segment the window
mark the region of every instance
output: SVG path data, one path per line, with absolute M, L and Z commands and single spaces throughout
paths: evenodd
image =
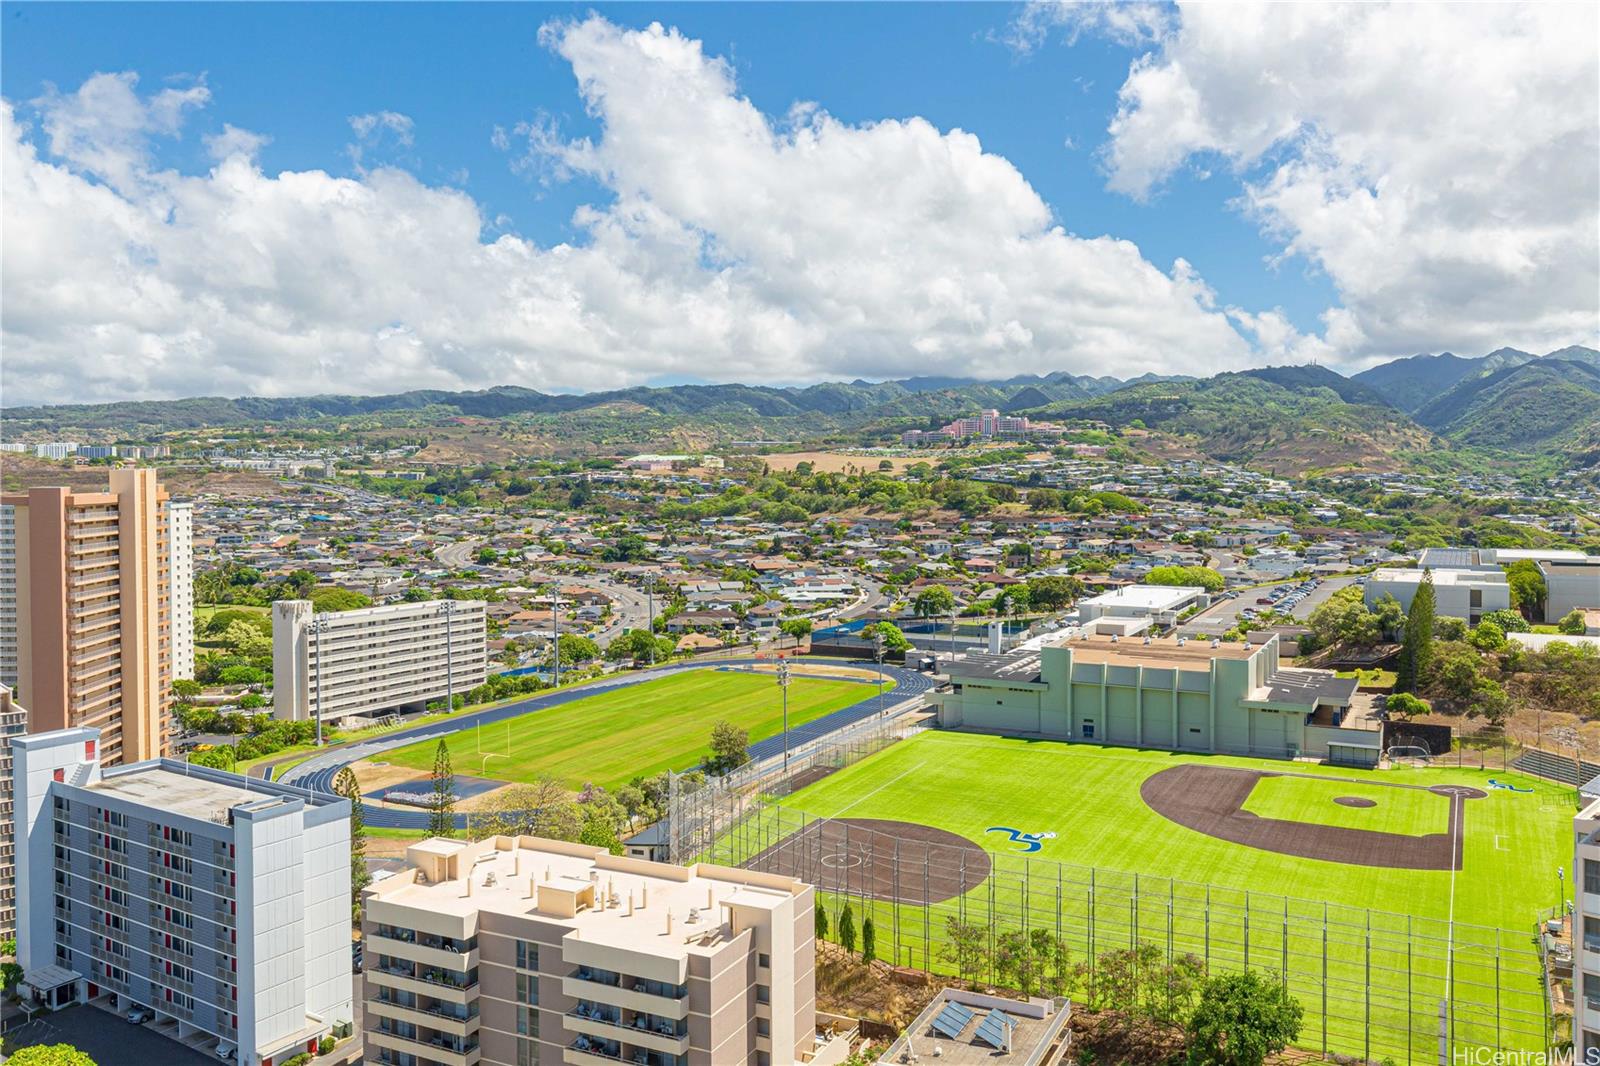
M 538 977 L 519 973 L 516 978 L 516 998 L 519 1003 L 535 1004 L 539 1003 L 538 993 Z
M 1095 734 L 1095 727 L 1093 722 L 1087 721 L 1082 723 L 1081 732 L 1082 739 L 1093 739 Z
M 517 1009 L 517 1034 L 527 1036 L 539 1036 L 539 1009 L 519 1005 Z
M 538 944 L 519 940 L 516 943 L 516 968 L 530 970 L 538 970 Z
M 770 987 L 758 984 L 756 987 L 756 996 L 757 1002 L 765 1004 L 770 1002 Z
M 1585 858 L 1583 870 L 1584 888 L 1585 893 L 1600 894 L 1600 861 Z
M 765 968 L 770 968 L 771 964 L 769 955 L 764 953 L 758 953 L 758 967 Z
M 535 1040 L 519 1040 L 517 1051 L 517 1066 L 538 1066 L 539 1061 L 538 1044 Z
M 770 1036 L 770 1019 L 757 1017 L 756 1022 L 756 1028 L 758 1036 Z

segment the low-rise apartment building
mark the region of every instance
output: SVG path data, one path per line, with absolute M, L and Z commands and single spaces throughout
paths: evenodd
M 175 1035 L 239 1066 L 267 1066 L 311 1049 L 335 1028 L 353 1020 L 350 917 L 349 804 L 286 786 L 165 759 L 102 768 L 97 730 L 76 728 L 13 738 L 18 953 L 29 995 L 50 1007 L 90 1001 L 122 1011 L 139 1004 L 176 1023 Z
M 407 868 L 365 892 L 364 1008 L 367 1061 L 402 1066 L 528 1066 L 561 1062 L 573 1066 L 727 1066 L 805 1063 L 822 1066 L 841 1061 L 848 1049 L 818 1037 L 815 1023 L 813 888 L 789 877 L 706 865 L 684 867 L 611 854 L 603 849 L 531 837 L 496 837 L 475 844 L 433 838 L 407 848 Z
M 278 718 L 300 720 L 319 718 L 330 721 L 421 706 L 452 693 L 461 694 L 485 682 L 487 671 L 486 603 L 472 600 L 442 600 L 395 604 L 342 612 L 314 613 L 311 601 L 294 600 L 273 604 L 274 711 Z
M 1376 728 L 1346 724 L 1358 682 L 1327 671 L 1282 666 L 1277 636 L 1258 646 L 1179 638 L 1153 640 L 1093 635 L 1004 654 L 969 654 L 948 664 L 952 691 L 939 694 L 938 722 L 943 727 L 1172 750 L 1288 757 L 1311 756 L 1358 764 L 1376 764 L 1380 740 Z

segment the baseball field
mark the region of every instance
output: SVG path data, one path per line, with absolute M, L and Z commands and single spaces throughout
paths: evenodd
M 1165 958 L 1201 958 L 1207 968 L 1255 969 L 1278 974 L 1307 1010 L 1302 1046 L 1400 1061 L 1436 1055 L 1442 1016 L 1451 1047 L 1532 1048 L 1548 1037 L 1533 932 L 1562 896 L 1558 868 L 1571 863 L 1572 789 L 1521 775 L 1442 766 L 1373 770 L 929 731 L 821 777 L 740 823 L 738 839 L 725 835 L 726 859 L 811 880 L 834 913 L 847 901 L 877 923 L 881 955 L 911 966 L 956 972 L 950 923 L 971 923 L 997 937 L 1010 928 L 1054 930 L 1080 965 L 1114 951 L 1152 943 Z

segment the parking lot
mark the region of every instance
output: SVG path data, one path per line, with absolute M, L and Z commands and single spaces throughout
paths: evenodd
M 1261 604 L 1257 600 L 1277 596 L 1276 589 L 1286 587 L 1293 593 L 1300 583 L 1290 578 L 1273 586 L 1240 590 L 1235 598 L 1217 600 L 1211 607 L 1185 622 L 1179 629 L 1186 635 L 1201 637 L 1218 636 L 1235 626 L 1244 611 L 1263 612 L 1271 609 L 1287 614 L 1302 622 L 1337 590 L 1346 587 L 1357 580 L 1357 576 L 1341 576 L 1323 579 L 1291 605 L 1286 599 L 1280 599 L 1276 605 Z
M 110 1012 L 86 1005 L 76 1005 L 9 1029 L 4 1036 L 12 1048 L 67 1043 L 85 1052 L 100 1066 L 131 1066 L 147 1064 L 166 1066 L 216 1066 L 216 1060 L 164 1036 L 148 1026 L 133 1024 Z

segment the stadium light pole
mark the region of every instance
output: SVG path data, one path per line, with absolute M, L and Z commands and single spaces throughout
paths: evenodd
M 883 691 L 883 660 L 885 652 L 885 643 L 881 631 L 874 633 L 873 641 L 874 645 L 874 655 L 877 665 L 877 707 L 880 717 L 883 711 L 882 701 Z
M 551 603 L 553 626 L 553 687 L 559 688 L 560 682 L 560 627 L 559 608 L 560 598 L 559 583 L 554 586 Z
M 778 681 L 782 694 L 783 720 L 783 770 L 786 776 L 789 758 L 788 715 L 788 691 L 790 680 L 789 663 L 780 657 L 777 673 Z
M 654 575 L 647 577 L 646 584 L 647 610 L 647 631 L 651 637 L 648 650 L 648 664 L 653 667 L 655 650 L 653 620 L 654 622 L 653 594 Z

